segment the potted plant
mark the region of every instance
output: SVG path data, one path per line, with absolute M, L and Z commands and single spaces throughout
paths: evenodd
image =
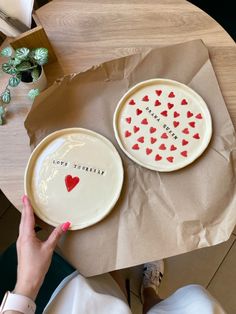
M 39 92 L 46 88 L 47 82 L 42 66 L 48 62 L 48 50 L 45 48 L 37 48 L 31 50 L 25 47 L 19 48 L 13 51 L 11 47 L 7 47 L 1 50 L 1 56 L 8 58 L 8 61 L 2 64 L 2 71 L 10 75 L 10 77 L 4 91 L 3 91 L 1 95 L 0 116 L 0 124 L 2 124 L 6 105 L 10 103 L 11 99 L 11 87 L 16 87 L 22 82 L 29 85 L 31 89 L 28 94 L 31 99 L 32 99 L 39 94 Z

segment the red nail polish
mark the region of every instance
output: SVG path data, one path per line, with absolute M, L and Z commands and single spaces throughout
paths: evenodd
M 22 202 L 24 205 L 27 200 L 27 196 L 25 195 L 24 195 L 22 197 Z
M 71 223 L 69 222 L 65 222 L 62 226 L 62 230 L 65 232 L 68 230 L 71 225 Z

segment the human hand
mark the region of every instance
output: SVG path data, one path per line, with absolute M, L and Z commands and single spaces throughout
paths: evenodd
M 55 228 L 47 240 L 48 241 L 43 242 L 37 238 L 35 231 L 34 232 L 35 220 L 33 210 L 27 196 L 23 196 L 22 200 L 23 204 L 23 208 L 19 230 L 19 235 L 17 241 L 17 255 L 18 259 L 17 276 L 17 282 L 14 291 L 14 293 L 23 295 L 35 300 L 47 272 L 51 263 L 52 255 L 58 241 L 62 234 L 69 229 L 71 223 L 67 222 Z

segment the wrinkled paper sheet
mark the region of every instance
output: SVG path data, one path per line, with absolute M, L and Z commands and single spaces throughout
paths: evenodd
M 90 129 L 108 138 L 116 147 L 123 161 L 125 175 L 121 197 L 112 212 L 101 222 L 84 230 L 69 232 L 60 243 L 60 247 L 65 257 L 86 276 L 90 276 L 147 262 L 164 258 L 219 243 L 228 239 L 236 222 L 235 164 L 236 156 L 235 132 L 223 98 L 206 48 L 200 40 L 185 43 L 167 47 L 147 50 L 143 53 L 129 56 L 107 62 L 81 73 L 66 76 L 57 81 L 37 98 L 25 121 L 25 125 L 33 148 L 47 135 L 56 130 L 69 127 L 80 127 Z M 177 80 L 188 85 L 203 97 L 209 108 L 213 122 L 213 136 L 208 148 L 193 164 L 175 172 L 161 173 L 146 169 L 133 162 L 120 149 L 113 133 L 113 114 L 119 100 L 127 90 L 137 83 L 152 78 L 165 78 Z

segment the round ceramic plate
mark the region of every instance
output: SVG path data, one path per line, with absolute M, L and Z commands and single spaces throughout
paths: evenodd
M 114 115 L 113 124 L 116 138 L 120 146 L 127 156 L 137 163 L 147 168 L 158 171 L 173 171 L 184 167 L 191 163 L 202 154 L 208 145 L 212 134 L 212 126 L 211 117 L 207 106 L 203 99 L 194 91 L 187 86 L 176 81 L 164 79 L 152 79 L 138 84 L 129 90 L 122 98 L 119 102 Z
M 71 230 L 80 229 L 87 227 L 96 223 L 105 217 L 111 210 L 119 198 L 123 182 L 123 170 L 121 158 L 112 143 L 104 137 L 96 133 L 86 129 L 76 128 L 70 128 L 55 132 L 44 138 L 31 154 L 25 173 L 25 191 L 31 201 L 37 215 L 43 220 L 51 225 L 56 226 L 67 221 L 71 222 Z

